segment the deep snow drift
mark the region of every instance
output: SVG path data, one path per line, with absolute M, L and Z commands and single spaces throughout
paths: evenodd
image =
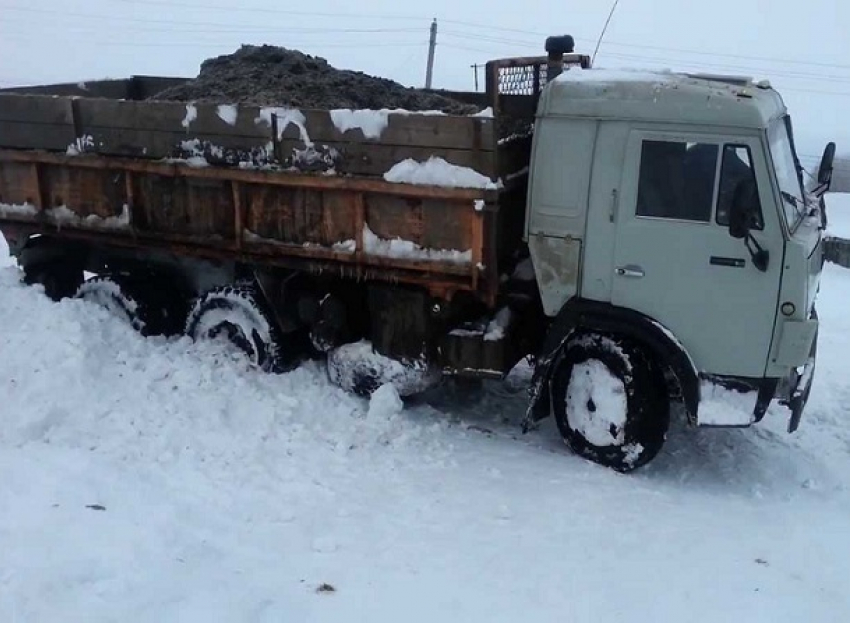
M 850 271 L 827 266 L 819 306 L 823 324 L 819 366 L 810 405 L 799 434 L 786 435 L 787 411 L 774 408 L 763 425 L 747 430 L 691 430 L 677 424 L 658 460 L 627 477 L 579 460 L 564 449 L 551 422 L 525 437 L 516 430 L 523 412 L 525 369 L 479 392 L 452 385 L 404 408 L 385 390 L 370 403 L 332 388 L 318 364 L 279 377 L 251 370 L 221 347 L 141 337 L 102 311 L 77 300 L 52 304 L 37 288 L 21 287 L 15 267 L 0 270 L 0 622 L 404 621 L 595 621 L 840 621 L 850 612 L 850 382 L 845 358 L 850 349 Z M 850 201 L 832 200 L 831 230 L 850 235 Z

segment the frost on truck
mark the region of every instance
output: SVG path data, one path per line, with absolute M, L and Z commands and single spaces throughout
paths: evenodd
M 88 84 L 84 95 L 60 84 L 0 94 L 0 226 L 30 283 L 41 283 L 52 298 L 77 296 L 108 308 L 145 333 L 227 340 L 261 370 L 284 372 L 308 358 L 325 360 L 332 381 L 366 396 L 388 383 L 404 396 L 423 392 L 447 376 L 501 379 L 524 357 L 535 363 L 525 430 L 552 414 L 566 443 L 581 456 L 625 472 L 647 463 L 662 449 L 671 414 L 683 413 L 693 425 L 744 426 L 760 421 L 774 399 L 791 407 L 790 428 L 798 426 L 813 376 L 817 323 L 814 303 L 822 260 L 820 197 L 829 187 L 830 151 L 823 160 L 820 186 L 805 194 L 786 109 L 774 89 L 737 78 L 591 69 L 588 57 L 574 53 L 571 37 L 549 38 L 546 57 L 496 60 L 487 64 L 487 93 L 410 92 L 363 75 L 338 74 L 324 61 L 263 48 L 242 50 L 225 62 L 209 62 L 195 81 L 144 78 Z M 250 93 L 233 92 L 249 64 L 270 55 L 314 70 L 322 80 L 351 82 L 351 99 L 294 103 L 292 85 L 253 85 Z M 755 407 L 746 417 L 700 406 L 717 384 L 751 394 Z M 229 102 L 207 97 L 205 89 L 228 94 Z

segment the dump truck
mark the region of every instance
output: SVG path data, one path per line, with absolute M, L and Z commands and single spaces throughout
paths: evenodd
M 812 384 L 818 327 L 815 303 L 824 256 L 824 192 L 828 191 L 834 144 L 825 150 L 816 188 L 805 187 L 787 108 L 770 84 L 733 76 L 594 69 L 567 37 L 551 37 L 544 56 L 495 60 L 486 64 L 486 92 L 450 94 L 483 110 L 468 116 L 377 110 L 303 110 L 242 104 L 165 102 L 148 99 L 169 80 L 151 77 L 19 89 L 0 93 L 0 227 L 29 284 L 39 283 L 53 299 L 76 296 L 107 308 L 145 334 L 182 335 L 228 342 L 262 370 L 281 373 L 307 358 L 325 358 L 332 381 L 365 396 L 389 382 L 405 397 L 427 390 L 445 378 L 501 379 L 525 358 L 534 365 L 524 430 L 553 415 L 567 445 L 582 457 L 624 472 L 644 465 L 660 452 L 673 413 L 695 426 L 745 427 L 762 420 L 773 401 L 789 407 L 789 432 L 797 429 Z M 752 397 L 752 413 L 700 408 L 716 384 Z

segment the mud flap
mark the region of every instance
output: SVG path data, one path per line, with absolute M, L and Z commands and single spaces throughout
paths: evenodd
M 803 412 L 809 397 L 814 377 L 816 362 L 818 335 L 816 331 L 811 347 L 809 357 L 791 395 L 788 405 L 791 410 L 791 417 L 789 421 L 788 430 L 789 434 L 795 432 L 799 427 Z M 817 319 L 817 315 L 814 309 L 812 313 L 813 318 Z

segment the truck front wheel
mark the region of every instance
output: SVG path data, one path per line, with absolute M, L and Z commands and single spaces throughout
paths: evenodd
M 225 340 L 242 352 L 252 364 L 267 372 L 279 372 L 285 369 L 278 332 L 270 316 L 267 312 L 261 296 L 255 287 L 250 285 L 234 285 L 214 288 L 198 298 L 188 315 L 185 333 L 195 341 L 221 339 Z
M 631 471 L 645 464 L 657 455 L 664 442 L 669 422 L 669 399 L 661 372 L 643 348 L 629 340 L 598 334 L 583 334 L 570 339 L 566 345 L 552 379 L 552 404 L 558 427 L 567 445 L 578 455 L 621 472 Z
M 78 288 L 83 282 L 83 273 L 82 269 L 69 262 L 62 259 L 56 259 L 32 265 L 24 264 L 24 282 L 31 285 L 37 283 L 43 285 L 45 293 L 49 298 L 55 301 L 74 296 Z

